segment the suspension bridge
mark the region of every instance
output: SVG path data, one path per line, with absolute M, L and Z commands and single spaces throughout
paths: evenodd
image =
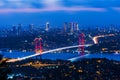
M 35 38 L 34 43 L 35 41 L 35 54 L 23 57 L 15 59 L 10 59 L 6 62 L 15 62 L 24 60 L 30 58 L 38 56 L 40 56 L 40 58 L 41 60 L 41 56 L 44 54 L 47 54 L 48 53 L 62 50 L 74 48 L 78 48 L 78 54 L 82 54 L 76 58 L 86 56 L 84 54 L 85 50 L 84 52 L 84 47 L 87 47 L 93 45 L 91 44 L 83 44 L 85 43 L 84 40 L 84 35 L 82 32 L 80 35 L 79 33 L 78 40 L 78 45 L 73 46 L 69 46 L 55 49 L 46 51 L 43 52 L 42 42 L 43 42 L 42 38 Z M 74 57 L 73 59 L 69 59 L 67 60 L 71 60 L 71 61 L 75 59 Z

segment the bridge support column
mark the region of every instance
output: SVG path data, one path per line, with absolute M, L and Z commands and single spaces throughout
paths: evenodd
M 82 34 L 79 34 L 78 39 L 78 45 L 84 45 L 84 33 L 80 33 Z M 79 48 L 78 46 L 78 54 L 83 55 L 84 55 L 84 46 L 80 46 Z
M 42 38 L 35 38 L 34 43 L 35 41 L 35 52 L 36 54 L 40 54 L 40 60 L 42 60 L 42 54 L 41 54 L 43 50 L 42 47 Z

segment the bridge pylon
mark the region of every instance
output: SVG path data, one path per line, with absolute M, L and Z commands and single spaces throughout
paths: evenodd
M 42 45 L 42 38 L 35 38 L 34 43 L 35 41 L 35 52 L 36 54 L 40 54 L 40 59 L 42 59 L 42 54 L 43 50 Z
M 84 45 L 85 41 L 84 40 L 84 33 L 82 33 L 78 35 L 78 45 Z M 78 46 L 78 54 L 83 55 L 84 55 L 84 46 L 80 46 L 79 48 Z

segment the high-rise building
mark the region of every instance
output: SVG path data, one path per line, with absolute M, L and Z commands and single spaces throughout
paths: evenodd
M 20 24 L 18 24 L 17 34 L 20 35 L 22 30 L 22 25 Z
M 33 31 L 34 27 L 34 25 L 33 24 L 29 24 L 29 30 L 32 31 Z
M 18 32 L 21 32 L 22 28 L 22 25 L 20 24 L 18 24 Z
M 75 31 L 79 31 L 79 27 L 78 23 L 74 23 L 74 25 Z
M 49 25 L 50 27 L 49 22 L 46 22 L 46 26 L 45 30 L 48 31 L 49 31 Z
M 13 25 L 12 30 L 14 33 L 15 31 L 16 33 L 17 29 L 15 25 Z
M 97 25 L 96 30 L 97 32 L 100 31 L 99 27 Z
M 76 27 L 77 25 L 77 31 L 79 31 L 79 24 L 77 22 Z
M 11 31 L 13 32 L 9 33 L 9 36 L 16 36 L 17 34 L 17 26 L 15 25 L 13 25 Z
M 62 32 L 66 32 L 73 33 L 75 31 L 79 31 L 79 28 L 78 23 L 71 22 L 69 23 L 65 22 L 63 28 L 64 31 Z
M 68 32 L 72 31 L 71 30 L 71 28 L 72 24 L 70 22 L 68 25 Z
M 74 30 L 74 23 L 72 22 L 71 21 L 68 25 L 68 32 L 71 34 L 73 34 Z
M 64 32 L 67 32 L 67 22 L 65 22 L 63 26 L 64 26 L 63 29 L 64 27 Z
M 71 24 L 70 27 L 70 33 L 73 33 L 74 32 L 73 28 L 74 30 L 74 23 L 72 22 L 73 23 L 69 23 Z

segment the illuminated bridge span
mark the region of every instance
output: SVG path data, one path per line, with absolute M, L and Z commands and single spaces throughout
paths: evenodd
M 45 51 L 41 53 L 38 52 L 38 53 L 28 56 L 20 58 L 15 59 L 11 59 L 6 62 L 15 62 L 24 60 L 30 58 L 43 54 L 44 54 L 56 51 L 68 49 L 80 47 L 82 46 L 87 47 L 93 45 L 91 44 L 87 44 L 85 45 L 78 45 L 65 47 L 55 49 L 47 51 Z
M 110 36 L 114 36 L 114 34 L 110 34 L 106 35 L 102 35 L 93 37 L 93 40 L 94 44 L 98 44 L 98 38 Z

